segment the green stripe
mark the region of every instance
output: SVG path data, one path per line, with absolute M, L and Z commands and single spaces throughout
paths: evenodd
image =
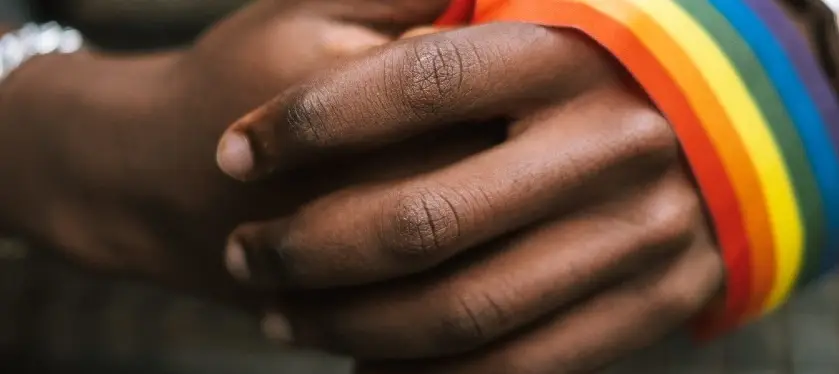
M 821 253 L 825 238 L 825 217 L 819 189 L 811 166 L 805 152 L 803 143 L 785 105 L 777 93 L 777 89 L 750 46 L 743 40 L 739 33 L 715 7 L 706 1 L 694 0 L 676 0 L 676 2 L 700 24 L 727 56 L 748 88 L 750 93 L 768 122 L 775 140 L 779 144 L 783 158 L 786 162 L 799 203 L 798 207 L 804 222 L 805 251 L 800 274 L 797 281 L 810 278 L 819 274 Z

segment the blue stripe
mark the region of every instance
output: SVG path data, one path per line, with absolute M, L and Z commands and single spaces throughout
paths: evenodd
M 780 44 L 765 22 L 744 3 L 736 0 L 709 0 L 729 21 L 758 56 L 767 73 L 774 82 L 777 92 L 784 102 L 798 130 L 815 173 L 825 207 L 824 212 L 827 218 L 828 236 L 825 248 L 822 252 L 822 273 L 832 268 L 839 260 L 839 158 L 826 127 L 826 122 L 815 103 L 811 94 L 812 90 L 805 86 L 800 73 L 793 65 L 788 54 Z M 814 279 L 802 279 L 798 284 L 806 284 Z

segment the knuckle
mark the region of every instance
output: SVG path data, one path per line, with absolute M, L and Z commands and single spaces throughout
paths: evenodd
M 704 306 L 705 300 L 703 296 L 686 290 L 673 287 L 669 287 L 665 289 L 661 289 L 653 296 L 651 304 L 655 306 L 650 311 L 664 318 L 664 320 L 680 321 L 695 314 Z
M 679 317 L 689 316 L 694 314 L 705 305 L 707 297 L 702 293 L 697 291 L 696 287 L 667 287 L 666 289 L 659 292 L 661 306 L 665 313 Z
M 442 192 L 425 188 L 421 188 L 401 193 L 397 198 L 394 219 L 391 224 L 395 226 L 395 239 L 390 245 L 393 251 L 399 255 L 425 259 L 431 261 L 444 256 L 443 250 L 459 238 L 460 226 L 459 212 L 456 207 L 448 197 Z
M 694 315 L 705 307 L 718 289 L 722 279 L 723 267 L 721 261 L 714 253 L 707 253 L 704 259 L 694 266 L 700 267 L 705 271 L 702 277 L 692 277 L 688 279 L 677 280 L 659 285 L 656 295 L 657 310 L 676 319 L 683 319 Z
M 291 141 L 305 148 L 325 148 L 333 144 L 336 124 L 328 118 L 334 110 L 328 100 L 329 95 L 312 88 L 298 91 L 290 97 L 286 108 L 286 124 Z
M 646 228 L 647 238 L 650 244 L 673 243 L 682 243 L 686 245 L 694 240 L 697 228 L 701 220 L 701 202 L 696 192 L 689 186 L 687 181 L 681 180 L 674 183 L 665 183 L 661 189 L 655 192 L 646 209 Z
M 671 126 L 664 116 L 652 107 L 643 103 L 640 107 L 630 110 L 628 114 L 624 116 L 623 128 L 620 135 L 625 143 L 624 149 L 628 158 L 651 158 L 657 161 L 672 162 L 678 160 L 679 150 L 679 144 L 676 136 Z
M 672 320 L 680 321 L 692 316 L 704 309 L 721 288 L 725 272 L 722 258 L 713 245 L 697 244 L 687 251 L 683 257 L 670 265 L 666 275 L 658 280 L 647 296 L 652 300 L 653 312 L 660 313 Z
M 405 63 L 397 72 L 399 85 L 403 95 L 404 104 L 413 115 L 424 117 L 441 111 L 447 103 L 457 99 L 463 83 L 463 78 L 466 73 L 467 65 L 462 46 L 442 37 L 430 37 L 417 42 L 410 50 L 406 51 Z

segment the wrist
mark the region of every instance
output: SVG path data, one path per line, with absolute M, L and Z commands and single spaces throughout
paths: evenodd
M 38 56 L 25 63 L 0 83 L 0 161 L 0 181 L 0 229 L 18 229 L 26 225 L 24 217 L 39 213 L 30 211 L 35 199 L 56 198 L 52 192 L 42 191 L 50 184 L 64 184 L 58 174 L 49 172 L 50 163 L 67 161 L 77 151 L 68 147 L 68 137 L 95 137 L 113 127 L 133 126 L 177 120 L 179 114 L 174 107 L 172 98 L 180 93 L 178 81 L 172 77 L 173 67 L 178 59 L 178 52 L 137 58 L 103 56 L 87 52 Z
M 108 120 L 108 112 L 121 109 L 130 114 L 145 109 L 168 112 L 171 103 L 170 98 L 178 94 L 179 83 L 175 73 L 179 53 L 175 52 L 139 57 L 124 57 L 108 56 L 85 51 L 77 53 L 37 56 L 21 66 L 0 83 L 0 109 L 5 119 L 11 116 L 15 118 L 34 119 L 41 121 L 66 120 L 64 115 L 72 113 L 90 121 Z M 70 109 L 77 109 L 71 113 L 66 111 Z M 0 127 L 7 124 L 0 122 Z

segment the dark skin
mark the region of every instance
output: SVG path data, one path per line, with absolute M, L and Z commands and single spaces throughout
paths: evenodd
M 721 290 L 722 265 L 695 189 L 679 155 L 678 144 L 666 120 L 639 94 L 639 90 L 603 51 L 576 33 L 520 24 L 498 24 L 473 27 L 414 38 L 384 46 L 282 95 L 231 127 L 226 134 L 257 145 L 248 156 L 235 155 L 233 162 L 250 157 L 249 168 L 228 164 L 230 138 L 223 138 L 219 152 L 222 168 L 237 178 L 250 180 L 337 153 L 355 152 L 449 126 L 501 117 L 511 119 L 508 138 L 501 144 L 436 170 L 388 182 L 353 187 L 327 195 L 276 221 L 243 225 L 230 238 L 231 265 L 243 280 L 270 290 L 308 290 L 285 298 L 279 310 L 291 325 L 287 338 L 298 344 L 324 347 L 372 361 L 406 360 L 392 364 L 364 366 L 361 371 L 441 373 L 577 372 L 597 368 L 629 349 L 646 345 L 698 313 Z
M 4 184 L 0 190 L 0 228 L 61 250 L 95 268 L 126 275 L 137 275 L 183 289 L 225 298 L 242 294 L 249 305 L 251 297 L 233 284 L 222 263 L 225 238 L 241 221 L 264 218 L 292 210 L 319 193 L 357 182 L 406 172 L 425 163 L 405 161 L 406 171 L 389 166 L 372 155 L 322 164 L 259 184 L 245 185 L 228 179 L 216 167 L 214 152 L 221 133 L 230 122 L 310 74 L 347 56 L 390 41 L 396 36 L 366 26 L 375 23 L 333 2 L 262 1 L 252 4 L 209 30 L 192 49 L 142 56 L 117 56 L 88 52 L 68 56 L 56 55 L 33 59 L 5 80 L 0 91 L 0 155 L 11 162 L 0 171 Z M 437 8 L 423 14 L 408 11 L 407 1 L 382 7 L 377 16 L 406 28 L 414 24 L 396 19 L 395 14 L 416 14 L 418 23 L 426 23 L 436 17 Z M 470 151 L 470 144 L 489 145 L 496 137 L 490 136 L 451 139 L 452 152 L 443 152 L 444 162 Z M 387 152 L 387 162 L 396 165 L 405 151 Z M 291 187 L 283 178 L 301 181 Z M 413 147 L 426 148 L 419 139 Z
M 701 311 L 721 291 L 723 267 L 696 190 L 670 127 L 616 62 L 579 33 L 519 24 L 500 24 L 466 28 L 389 43 L 407 29 L 432 21 L 445 5 L 445 1 L 265 1 L 254 4 L 215 27 L 191 50 L 132 59 L 90 55 L 44 57 L 31 62 L 3 84 L 0 94 L 0 155 L 15 167 L 0 168 L 0 221 L 12 230 L 60 248 L 78 259 L 110 271 L 138 274 L 171 285 L 234 300 L 255 309 L 270 307 L 277 336 L 289 343 L 347 353 L 361 359 L 359 371 L 375 373 L 557 373 L 590 371 L 656 340 Z M 224 134 L 216 156 L 223 171 L 247 184 L 228 179 L 213 163 L 218 138 Z M 222 259 L 226 237 L 228 266 L 239 282 L 226 276 Z M 229 123 L 265 101 L 263 105 L 224 131 Z M 73 74 L 51 73 L 58 63 Z

